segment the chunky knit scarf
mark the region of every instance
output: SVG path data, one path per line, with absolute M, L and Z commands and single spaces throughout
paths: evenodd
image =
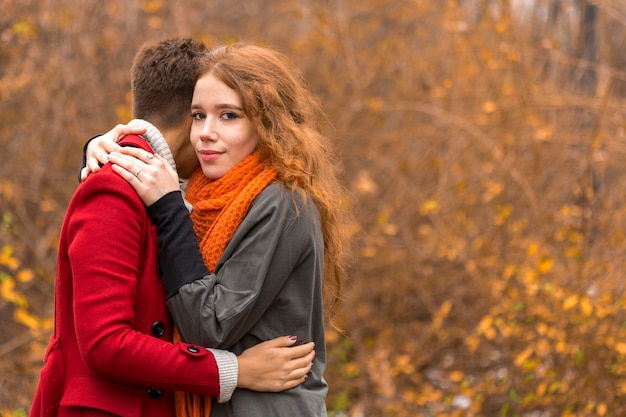
M 205 177 L 201 169 L 197 169 L 189 180 L 186 191 L 186 198 L 193 206 L 191 216 L 200 246 L 201 253 L 209 271 L 214 272 L 218 261 L 234 233 L 246 215 L 250 205 L 266 186 L 270 184 L 276 176 L 276 172 L 274 168 L 266 166 L 260 159 L 258 153 L 253 153 L 244 159 L 224 176 L 216 180 L 210 180 Z M 181 392 L 176 392 L 176 417 L 206 417 L 210 416 L 211 399 L 198 395 Z M 180 341 L 180 334 L 175 330 L 174 341 Z

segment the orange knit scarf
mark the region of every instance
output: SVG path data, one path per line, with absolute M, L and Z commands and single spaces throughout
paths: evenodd
M 250 205 L 266 186 L 270 184 L 276 176 L 276 169 L 264 165 L 257 153 L 253 153 L 244 159 L 224 176 L 216 180 L 210 180 L 205 177 L 201 169 L 197 169 L 191 177 L 186 190 L 186 198 L 193 206 L 191 216 L 200 246 L 204 261 L 209 271 L 214 272 L 218 261 L 235 231 L 247 213 Z M 176 392 L 176 417 L 209 417 L 211 408 L 211 398 L 183 392 Z M 175 328 L 174 337 L 174 343 L 180 342 L 180 334 Z

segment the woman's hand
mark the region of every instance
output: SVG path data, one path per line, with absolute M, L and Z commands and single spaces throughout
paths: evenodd
M 297 338 L 290 336 L 285 336 L 261 343 L 246 350 L 238 357 L 239 373 L 237 387 L 256 391 L 277 392 L 292 388 L 302 383 L 307 379 L 307 375 L 310 371 L 315 354 L 313 342 L 294 347 Z
M 180 189 L 179 182 L 177 174 L 167 161 L 158 155 L 135 147 L 122 147 L 118 152 L 113 152 L 109 154 L 108 158 L 112 165 L 112 169 L 126 180 L 135 190 L 146 206 L 150 206 L 166 194 Z
M 108 162 L 108 155 L 112 152 L 118 151 L 122 148 L 116 143 L 123 137 L 129 134 L 143 134 L 146 130 L 142 128 L 136 128 L 125 125 L 119 124 L 105 134 L 92 139 L 88 144 L 85 153 L 86 161 L 86 165 L 81 171 L 81 181 L 85 179 L 90 173 L 99 171 L 101 166 Z

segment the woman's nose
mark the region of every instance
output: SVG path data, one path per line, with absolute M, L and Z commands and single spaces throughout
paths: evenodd
M 200 132 L 200 138 L 203 140 L 208 140 L 215 141 L 217 137 L 216 132 L 214 128 L 214 122 L 211 118 L 207 118 Z

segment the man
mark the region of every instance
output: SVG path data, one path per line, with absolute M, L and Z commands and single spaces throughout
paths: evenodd
M 67 210 L 60 236 L 55 294 L 55 328 L 44 358 L 45 363 L 30 414 L 34 416 L 100 416 L 106 414 L 145 416 L 175 416 L 173 390 L 185 391 L 227 400 L 236 386 L 257 390 L 275 391 L 293 387 L 304 381 L 314 355 L 312 343 L 283 350 L 296 342 L 292 338 L 284 337 L 254 347 L 237 358 L 231 353 L 183 343 L 172 345 L 173 324 L 165 303 L 165 297 L 158 266 L 158 248 L 155 230 L 140 199 L 130 185 L 106 164 L 78 187 Z M 119 144 L 123 146 L 133 146 L 145 150 L 148 159 L 156 152 L 173 166 L 178 163 L 181 175 L 190 173 L 197 163 L 189 142 L 190 119 L 189 107 L 195 82 L 197 60 L 206 50 L 203 44 L 187 39 L 174 39 L 143 47 L 136 56 L 132 70 L 133 111 L 138 119 L 132 123 L 145 131 L 144 138 L 129 134 Z

